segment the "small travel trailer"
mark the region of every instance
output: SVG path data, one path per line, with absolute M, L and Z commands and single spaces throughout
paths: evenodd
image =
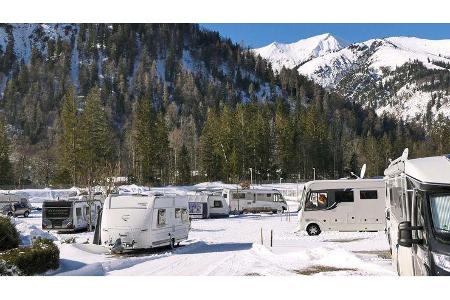
M 192 219 L 199 218 L 212 218 L 229 217 L 230 209 L 228 204 L 220 193 L 204 193 L 198 193 L 194 195 L 187 195 L 188 199 L 189 210 L 189 214 Z
M 305 230 L 310 235 L 318 235 L 323 231 L 380 231 L 385 229 L 385 210 L 384 187 L 383 179 L 362 179 L 358 177 L 358 179 L 318 180 L 305 183 L 300 202 L 299 219 L 299 230 Z
M 108 248 L 113 252 L 120 252 L 128 250 L 143 249 L 152 248 L 162 246 L 173 246 L 188 238 L 188 234 L 190 227 L 187 196 L 136 194 L 133 195 L 110 195 L 105 201 L 101 217 L 101 221 L 99 230 L 100 234 L 100 238 L 97 243 Z
M 97 222 L 98 211 L 102 209 L 102 202 L 99 200 L 95 200 L 89 201 L 86 196 L 78 196 L 76 197 L 70 197 L 66 200 L 48 201 L 44 201 L 42 207 L 42 229 L 64 231 L 76 231 L 88 229 L 90 223 L 93 227 Z
M 408 159 L 408 149 L 405 149 L 402 156 L 392 162 L 384 172 L 386 185 L 386 202 L 387 236 L 392 252 L 392 264 L 399 275 L 450 275 L 450 155 L 412 159 Z
M 230 208 L 230 212 L 239 213 L 251 213 L 270 212 L 275 213 L 285 211 L 288 207 L 284 198 L 278 190 L 274 189 L 224 189 L 222 193 L 223 198 L 228 202 Z

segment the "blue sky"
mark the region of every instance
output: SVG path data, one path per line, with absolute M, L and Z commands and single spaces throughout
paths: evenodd
M 287 43 L 294 42 L 300 39 L 328 32 L 351 43 L 364 41 L 373 38 L 379 38 L 393 36 L 412 36 L 430 39 L 450 39 L 450 24 L 200 24 L 204 27 L 219 32 L 222 36 L 231 38 L 235 42 L 239 43 L 243 41 L 245 45 L 253 48 L 264 46 L 274 41 Z

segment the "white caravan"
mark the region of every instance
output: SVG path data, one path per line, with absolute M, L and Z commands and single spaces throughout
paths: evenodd
M 228 202 L 231 212 L 238 213 L 249 213 L 270 212 L 275 213 L 285 211 L 288 207 L 284 198 L 278 190 L 274 189 L 224 189 L 222 193 L 223 198 Z
M 51 201 L 44 201 L 42 207 L 42 229 L 64 231 L 76 231 L 88 229 L 90 223 L 93 227 L 96 225 L 98 213 L 102 207 L 102 202 L 99 200 L 94 200 L 88 201 L 87 196 L 79 196 L 75 197 L 70 197 L 66 200 Z
M 299 220 L 299 230 L 305 230 L 310 235 L 318 235 L 323 231 L 379 231 L 385 229 L 385 212 L 384 183 L 382 179 L 341 179 L 337 180 L 322 180 L 312 181 L 305 184 L 300 201 Z
M 127 250 L 143 249 L 164 246 L 173 246 L 188 238 L 188 234 L 190 226 L 187 197 L 183 196 L 136 194 L 133 195 L 111 195 L 106 200 L 103 209 L 100 226 L 100 239 L 97 243 L 107 247 L 113 252 L 120 252 Z
M 229 217 L 230 209 L 228 204 L 223 197 L 222 194 L 210 193 L 199 193 L 194 195 L 188 195 L 189 209 L 189 214 L 191 218 L 212 218 Z
M 393 161 L 384 172 L 386 185 L 386 203 L 387 235 L 392 251 L 392 264 L 399 275 L 450 275 L 450 155 L 412 159 L 408 160 L 408 149 L 406 148 L 401 157 Z

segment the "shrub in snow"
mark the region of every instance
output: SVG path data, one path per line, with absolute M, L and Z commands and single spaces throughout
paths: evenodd
M 33 275 L 43 273 L 49 270 L 56 269 L 59 267 L 59 249 L 51 240 L 45 239 L 38 239 L 33 243 L 32 247 L 24 248 L 17 248 L 9 250 L 0 254 L 0 260 L 5 261 L 7 265 L 14 266 L 18 269 L 21 275 Z
M 18 247 L 20 241 L 20 237 L 19 234 L 14 225 L 11 221 L 9 217 L 4 217 L 0 216 L 0 251 L 3 251 L 11 249 Z
M 21 273 L 16 266 L 8 264 L 8 263 L 3 260 L 0 260 L 0 276 L 18 276 L 22 275 Z

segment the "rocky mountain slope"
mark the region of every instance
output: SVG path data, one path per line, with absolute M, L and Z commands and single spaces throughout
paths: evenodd
M 364 42 L 347 45 L 343 43 L 327 43 L 327 41 L 340 41 L 329 34 L 325 34 L 299 41 L 293 44 L 285 44 L 274 49 L 274 43 L 254 51 L 271 62 L 274 70 L 279 70 L 283 67 L 297 69 L 299 73 L 307 76 L 325 88 L 335 90 L 348 99 L 376 109 L 378 114 L 388 113 L 405 120 L 423 120 L 431 117 L 436 118 L 441 114 L 447 117 L 450 116 L 449 91 L 448 79 L 450 67 L 450 40 L 429 40 L 412 37 L 393 37 L 369 40 Z M 308 48 L 295 47 L 295 45 L 308 44 Z M 293 63 L 293 57 L 303 58 L 308 56 L 308 59 L 300 59 Z M 314 51 L 312 55 L 310 49 L 320 49 L 323 51 Z M 291 49 L 292 52 L 282 51 L 282 49 Z

